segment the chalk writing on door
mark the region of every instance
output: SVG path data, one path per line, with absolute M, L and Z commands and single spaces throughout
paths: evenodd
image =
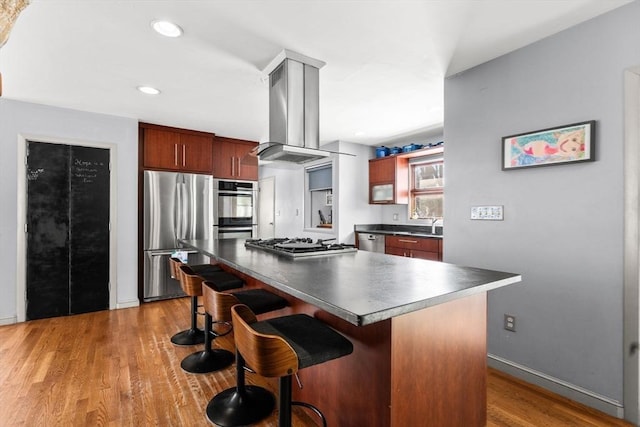
M 45 171 L 44 168 L 38 168 L 36 169 L 28 169 L 27 174 L 27 180 L 30 181 L 37 181 L 38 177 Z
M 98 175 L 100 169 L 104 168 L 105 165 L 104 162 L 92 161 L 88 161 L 80 159 L 74 159 L 74 177 L 79 179 L 84 183 L 92 183 Z

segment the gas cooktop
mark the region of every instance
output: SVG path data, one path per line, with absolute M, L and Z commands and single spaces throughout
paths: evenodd
M 323 239 L 315 240 L 308 238 L 275 238 L 271 239 L 248 239 L 244 242 L 246 247 L 259 249 L 293 258 L 305 257 L 322 256 L 354 252 L 357 251 L 354 245 L 345 244 L 327 243 L 336 239 Z

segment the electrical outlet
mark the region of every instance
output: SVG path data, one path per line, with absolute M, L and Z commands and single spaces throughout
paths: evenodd
M 393 219 L 394 221 L 398 221 L 399 217 L 399 214 L 398 213 L 394 213 L 393 215 Z
M 504 314 L 504 329 L 512 332 L 516 332 L 516 320 L 515 316 L 508 314 Z

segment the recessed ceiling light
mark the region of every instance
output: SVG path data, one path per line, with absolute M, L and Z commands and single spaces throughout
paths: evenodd
M 178 37 L 182 35 L 183 31 L 181 27 L 171 22 L 162 20 L 151 21 L 151 25 L 154 30 L 160 34 L 167 37 Z
M 366 136 L 366 132 L 362 131 L 358 131 L 354 133 L 356 137 L 361 137 Z
M 138 86 L 137 89 L 141 92 L 150 95 L 156 95 L 160 94 L 160 90 L 157 89 L 153 87 L 147 86 Z

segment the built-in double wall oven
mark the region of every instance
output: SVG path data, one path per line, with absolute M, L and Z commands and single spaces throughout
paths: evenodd
M 257 192 L 257 182 L 253 181 L 242 181 L 214 180 L 213 184 L 214 190 L 213 205 L 214 219 L 214 238 L 222 239 L 237 238 L 251 238 L 257 236 L 257 214 L 256 210 Z

